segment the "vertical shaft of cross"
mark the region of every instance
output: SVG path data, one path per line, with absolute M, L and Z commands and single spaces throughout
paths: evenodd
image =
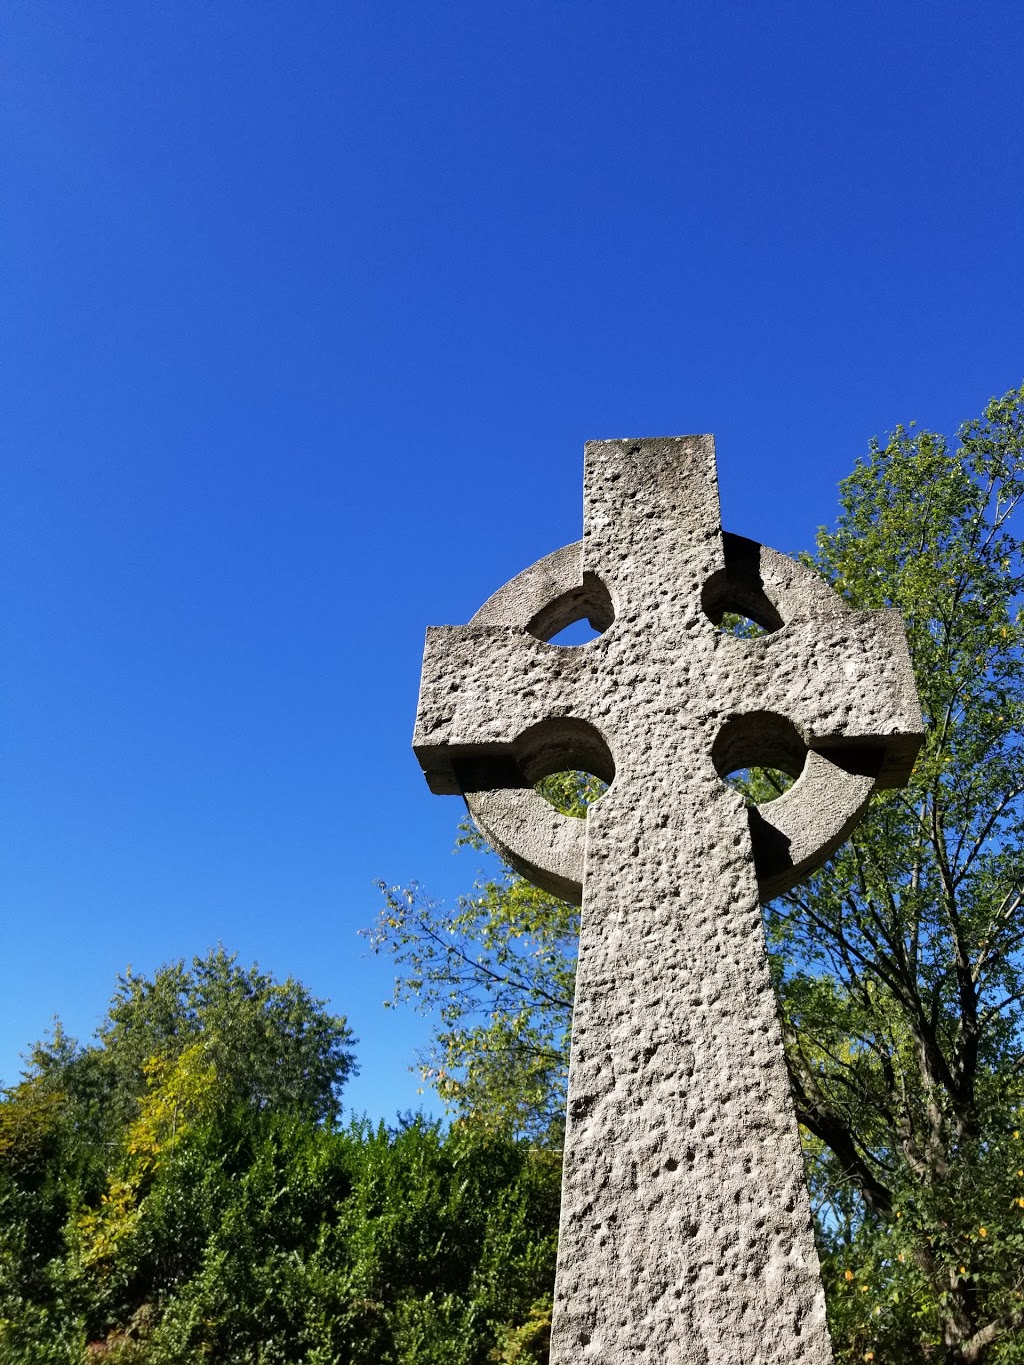
M 723 561 L 711 438 L 685 442 L 606 443 L 587 449 L 583 567 L 599 575 L 611 594 L 622 630 L 643 622 L 648 646 L 606 681 L 615 722 L 616 783 L 588 817 L 584 895 L 569 1092 L 552 1363 L 648 1361 L 740 1365 L 756 1362 L 823 1364 L 831 1359 L 799 1145 L 767 963 L 756 880 L 742 802 L 719 779 L 709 758 L 717 720 L 715 655 L 701 608 L 701 586 Z
M 711 790 L 691 786 L 686 794 L 700 801 L 700 817 L 690 820 L 626 819 L 625 800 L 593 812 L 588 845 L 570 1080 L 552 1362 L 651 1360 L 737 1365 L 747 1362 L 824 1362 L 830 1359 L 800 1151 L 765 955 L 757 889 L 742 830 L 713 853 L 706 827 L 725 815 Z

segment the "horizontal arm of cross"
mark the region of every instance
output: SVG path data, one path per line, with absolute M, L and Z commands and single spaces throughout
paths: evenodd
M 531 785 L 529 777 L 521 771 L 511 745 L 532 727 L 554 718 L 579 716 L 585 664 L 574 651 L 544 643 L 520 627 L 466 626 L 428 628 L 413 746 L 433 793 L 458 794 L 473 786 L 509 787 Z
M 722 669 L 720 675 L 733 681 L 721 701 L 734 714 L 757 710 L 784 716 L 794 724 L 810 748 L 823 752 L 860 750 L 877 756 L 877 786 L 901 787 L 908 777 L 922 739 L 921 717 L 902 619 L 896 611 L 850 611 L 834 616 L 791 620 L 779 631 L 751 641 L 722 637 L 720 650 L 736 653 L 737 667 Z

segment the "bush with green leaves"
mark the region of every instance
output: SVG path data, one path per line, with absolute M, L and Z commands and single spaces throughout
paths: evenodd
M 101 1357 L 125 1365 L 194 1365 L 211 1360 L 236 1365 L 480 1365 L 525 1325 L 552 1288 L 560 1167 L 552 1155 L 473 1124 L 442 1127 L 412 1118 L 390 1129 L 359 1123 L 336 1127 L 340 1089 L 353 1064 L 348 1027 L 295 982 L 279 983 L 220 952 L 143 977 L 123 977 L 95 1042 L 81 1049 L 60 1033 L 33 1051 L 25 1079 L 0 1099 L 0 1361 L 7 1365 L 74 1365 Z M 517 1360 L 543 1360 L 542 1337 L 535 1354 L 525 1345 Z

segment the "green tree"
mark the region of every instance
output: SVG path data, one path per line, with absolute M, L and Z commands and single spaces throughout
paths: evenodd
M 419 1056 L 419 1071 L 452 1110 L 488 1126 L 558 1143 L 564 1116 L 566 1068 L 579 923 L 578 910 L 535 888 L 506 869 L 462 897 L 453 911 L 425 897 L 416 885 L 406 889 L 381 887 L 386 902 L 371 936 L 375 949 L 392 951 L 401 968 L 390 1005 L 404 999 L 441 1020 L 432 1047 Z
M 198 1042 L 208 1063 L 216 1068 L 222 1094 L 237 1102 L 261 1108 L 294 1110 L 321 1122 L 333 1122 L 338 1115 L 340 1091 L 355 1068 L 352 1036 L 344 1018 L 330 1014 L 323 1003 L 292 977 L 280 983 L 254 965 L 246 969 L 220 947 L 186 965 L 182 960 L 161 967 L 151 980 L 128 971 L 121 978 L 97 1036 L 110 1077 L 114 1104 L 123 1093 L 130 1108 L 145 1091 L 145 1072 L 153 1057 L 174 1058 Z M 41 1051 L 35 1065 L 46 1065 Z
M 534 886 L 500 864 L 494 875 L 483 879 L 451 909 L 428 898 L 417 885 L 406 888 L 379 886 L 385 900 L 374 928 L 364 932 L 375 952 L 392 954 L 400 970 L 389 1005 L 405 1002 L 441 1021 L 431 1046 L 419 1056 L 420 1073 L 454 1111 L 484 1124 L 559 1146 L 564 1123 L 566 1077 L 580 911 Z M 580 819 L 605 788 L 601 780 L 584 773 L 560 773 L 544 780 L 537 789 L 562 812 Z M 481 853 L 487 847 L 475 832 L 464 826 L 459 843 Z
M 0 1344 L 4 1344 L 5 1319 L 26 1325 L 42 1312 L 51 1336 L 54 1317 L 96 1338 L 169 1289 L 189 1268 L 190 1249 L 201 1243 L 200 1204 L 182 1182 L 197 1145 L 192 1139 L 210 1128 L 268 1112 L 292 1112 L 311 1124 L 324 1124 L 337 1116 L 339 1091 L 354 1066 L 351 1035 L 345 1022 L 293 980 L 281 983 L 217 949 L 186 967 L 181 961 L 161 968 L 152 979 L 130 973 L 121 978 L 95 1042 L 82 1048 L 57 1025 L 51 1038 L 31 1049 L 24 1081 L 3 1093 L 0 1103 L 0 1214 L 7 1212 L 5 1241 L 0 1258 Z
M 80 1048 L 60 1032 L 35 1052 L 25 1080 L 0 1097 L 0 1355 L 3 1365 L 80 1365 L 98 1357 L 125 1365 L 364 1365 L 489 1365 L 493 1350 L 526 1365 L 543 1360 L 546 1305 L 553 1277 L 560 1174 L 558 1158 L 475 1125 L 440 1126 L 410 1119 L 391 1129 L 356 1123 L 341 1131 L 331 1119 L 352 1061 L 348 1027 L 295 982 L 279 983 L 218 950 L 186 968 L 179 962 L 146 978 L 123 977 L 94 1043 Z
M 965 424 L 954 447 L 939 434 L 899 426 L 885 445 L 876 441 L 841 486 L 840 517 L 808 559 L 857 608 L 895 607 L 905 618 L 926 724 L 925 745 L 909 787 L 875 797 L 868 817 L 825 870 L 766 909 L 766 928 L 817 1222 L 837 1356 L 846 1361 L 1024 1362 L 1024 1029 L 1024 833 L 1022 543 L 1016 531 L 1024 482 L 1024 387 L 990 403 L 980 419 Z M 425 1072 L 455 1108 L 544 1130 L 561 1101 L 570 1018 L 575 921 L 571 910 L 539 895 L 531 901 L 513 877 L 492 879 L 449 915 L 412 892 L 390 892 L 374 940 L 400 964 L 396 994 L 440 1011 L 442 1023 Z M 491 1056 L 498 1045 L 507 1068 L 532 1078 L 513 1103 Z M 749 791 L 755 801 L 776 794 L 771 774 L 751 773 Z M 535 1045 L 544 1061 L 529 1070 Z M 520 896 L 532 913 L 520 922 Z
M 895 607 L 905 619 L 926 726 L 926 741 L 909 787 L 876 797 L 867 818 L 822 874 L 769 906 L 767 920 L 798 1115 L 806 1130 L 837 1344 L 852 1361 L 871 1351 L 877 1360 L 1024 1360 L 1024 1155 L 1018 1133 L 1023 1125 L 1024 837 L 1022 546 L 1013 521 L 1024 489 L 1024 388 L 991 403 L 982 418 L 962 427 L 955 450 L 940 435 L 900 427 L 884 446 L 876 443 L 841 487 L 841 512 L 834 531 L 820 532 L 815 563 L 840 592 L 860 608 Z

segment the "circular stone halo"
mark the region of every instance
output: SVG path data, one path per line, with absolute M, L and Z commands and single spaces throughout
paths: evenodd
M 759 894 L 763 903 L 797 885 L 844 841 L 869 801 L 876 778 L 850 770 L 820 751 L 809 749 L 800 776 L 785 793 L 769 803 L 747 809 Z M 466 806 L 483 836 L 510 865 L 539 887 L 573 904 L 582 903 L 586 820 L 558 813 L 540 794 L 528 787 L 465 792 Z M 491 595 L 470 621 L 472 625 L 526 629 L 544 641 L 572 622 L 588 617 L 597 630 L 606 630 L 615 614 L 605 588 L 593 575 L 580 576 L 581 540 L 539 559 Z M 747 561 L 757 561 L 759 585 L 770 603 L 773 615 L 783 624 L 813 602 L 831 616 L 848 610 L 845 603 L 809 568 L 758 543 L 725 534 L 725 539 L 743 547 Z

